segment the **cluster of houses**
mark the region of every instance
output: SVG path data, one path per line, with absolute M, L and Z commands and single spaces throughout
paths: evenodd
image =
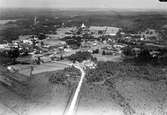
M 126 41 L 136 39 L 142 41 L 147 40 L 145 41 L 151 40 L 155 40 L 159 39 L 159 35 L 157 31 L 153 29 L 148 29 L 144 31 L 134 35 L 130 34 L 125 34 L 122 30 L 121 28 L 108 26 L 86 26 L 83 22 L 80 27 L 62 27 L 57 29 L 57 34 L 51 35 L 47 35 L 46 39 L 41 40 L 36 36 L 30 35 L 24 36 L 20 36 L 18 40 L 15 40 L 11 42 L 13 43 L 0 44 L 0 54 L 4 53 L 2 52 L 4 51 L 8 51 L 12 49 L 12 48 L 16 48 L 20 51 L 20 55 L 28 54 L 32 55 L 33 59 L 34 60 L 38 59 L 44 62 L 55 60 L 59 60 L 65 57 L 67 57 L 73 54 L 77 51 L 87 51 L 91 53 L 99 53 L 103 55 L 119 55 L 123 52 L 120 50 L 128 45 L 124 43 L 118 43 L 116 39 L 114 38 L 118 38 L 117 34 L 121 35 L 119 39 L 125 39 Z M 76 36 L 82 36 L 86 34 L 92 36 L 96 39 L 90 40 L 83 40 L 80 47 L 78 49 L 74 49 L 67 44 L 66 42 L 61 40 L 63 38 L 69 36 L 71 37 Z M 137 38 L 134 36 L 138 36 Z
M 159 31 L 158 31 L 154 29 L 147 28 L 146 30 L 138 32 L 139 33 L 133 34 L 135 33 L 131 34 L 124 34 L 124 39 L 131 40 L 131 39 L 139 41 L 157 41 L 162 39 Z
M 83 64 L 85 68 L 86 67 L 90 69 L 95 69 L 97 65 L 97 64 L 90 60 L 85 60 L 82 62 L 82 66 Z

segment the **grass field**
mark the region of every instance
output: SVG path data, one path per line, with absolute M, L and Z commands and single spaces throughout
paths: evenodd
M 38 65 L 30 65 L 32 64 L 28 65 L 23 65 L 19 64 L 17 65 L 13 65 L 13 66 L 17 71 L 18 69 L 18 72 L 24 75 L 25 75 L 29 76 L 31 71 L 31 67 L 33 67 L 33 69 L 32 74 L 36 74 L 45 72 L 49 72 L 59 70 L 65 69 L 63 68 L 68 67 L 69 62 L 55 63 L 57 62 L 53 63 L 55 62 L 51 63 L 46 63 Z
M 124 59 L 120 56 L 122 55 L 111 56 L 113 55 L 105 55 L 97 54 L 93 54 L 94 57 L 96 57 L 98 61 L 111 61 L 116 62 L 120 62 Z
M 34 75 L 33 79 L 28 83 L 30 87 L 25 92 L 26 98 L 16 94 L 9 89 L 1 85 L 0 86 L 0 114 L 3 115 L 56 115 L 62 115 L 65 109 L 68 98 L 71 88 L 63 85 L 54 85 L 50 84 L 48 80 L 51 73 L 49 72 L 44 72 L 46 73 L 42 73 Z

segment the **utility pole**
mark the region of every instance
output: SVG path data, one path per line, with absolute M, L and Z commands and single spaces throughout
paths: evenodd
M 33 66 L 30 66 L 30 73 L 29 80 L 33 79 L 32 78 L 32 71 L 34 70 Z

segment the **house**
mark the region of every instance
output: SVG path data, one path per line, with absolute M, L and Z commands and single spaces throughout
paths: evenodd
M 82 22 L 81 28 L 84 29 L 86 28 L 85 24 L 83 23 Z
M 135 48 L 137 47 L 134 48 L 131 50 L 132 52 L 135 56 L 136 57 L 138 57 L 141 52 L 141 49 L 139 48 Z
M 26 39 L 27 40 L 22 40 L 23 43 L 31 45 L 34 43 L 30 40 Z
M 84 60 L 82 63 L 84 66 L 89 68 L 90 69 L 95 69 L 96 68 L 96 64 L 92 61 L 90 60 Z

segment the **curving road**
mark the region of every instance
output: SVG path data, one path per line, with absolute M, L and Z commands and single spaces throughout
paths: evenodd
M 74 113 L 75 109 L 79 95 L 79 94 L 81 90 L 81 86 L 82 86 L 85 75 L 86 74 L 84 70 L 83 71 L 84 66 L 82 67 L 81 65 L 77 64 L 73 64 L 73 66 L 81 71 L 81 77 L 76 89 L 73 98 L 72 96 L 72 100 L 69 106 L 69 108 L 65 114 L 66 115 L 74 115 L 75 111 Z

